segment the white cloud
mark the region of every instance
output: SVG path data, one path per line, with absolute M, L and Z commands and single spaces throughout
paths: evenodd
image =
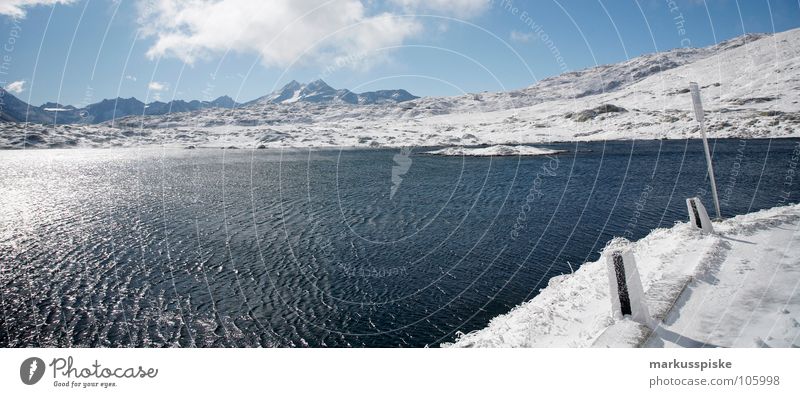
M 166 83 L 154 81 L 153 81 L 148 84 L 148 86 L 149 90 L 157 92 L 165 91 L 169 90 L 169 85 Z
M 6 91 L 10 92 L 14 94 L 19 94 L 23 92 L 25 88 L 24 86 L 26 82 L 27 81 L 21 80 L 10 83 L 5 87 Z
M 492 0 L 391 0 L 391 2 L 399 6 L 407 12 L 413 13 L 422 12 L 431 12 L 448 16 L 450 15 L 461 18 L 468 18 L 476 16 L 488 10 L 491 6 Z
M 229 50 L 260 55 L 264 64 L 274 66 L 287 66 L 302 56 L 303 61 L 327 61 L 355 53 L 367 53 L 386 46 L 400 45 L 409 37 L 421 32 L 420 22 L 386 13 L 368 15 L 366 8 L 360 0 L 276 0 L 264 1 L 236 0 L 143 0 L 139 7 L 139 23 L 144 34 L 156 40 L 147 53 L 149 57 L 174 56 L 189 63 Z
M 525 33 L 517 31 L 512 31 L 510 34 L 510 39 L 513 41 L 526 43 L 530 41 L 535 36 L 533 33 L 529 32 L 530 33 Z
M 0 15 L 5 15 L 20 18 L 25 17 L 26 13 L 25 8 L 41 5 L 68 4 L 73 2 L 76 0 L 0 0 Z
M 126 75 L 125 78 L 126 80 L 137 81 L 137 78 L 134 76 L 130 75 Z

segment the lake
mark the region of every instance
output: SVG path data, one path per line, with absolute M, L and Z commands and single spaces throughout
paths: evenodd
M 615 235 L 638 240 L 652 229 L 687 220 L 685 198 L 699 195 L 711 215 L 713 211 L 701 141 L 693 140 L 550 143 L 540 147 L 567 150 L 554 156 L 476 158 L 431 156 L 420 153 L 433 148 L 354 150 L 89 149 L 9 151 L 0 152 L 0 310 L 0 346 L 116 347 L 397 346 L 434 346 L 455 340 L 456 333 L 483 328 L 492 318 L 535 296 L 550 278 L 598 258 L 600 249 Z M 712 142 L 722 214 L 726 217 L 799 201 L 800 184 L 792 183 L 800 139 L 756 140 L 721 139 Z

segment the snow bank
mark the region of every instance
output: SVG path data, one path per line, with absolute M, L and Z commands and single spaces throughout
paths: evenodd
M 716 235 L 703 234 L 686 223 L 678 223 L 670 229 L 656 229 L 643 239 L 632 243 L 651 312 L 660 324 L 654 332 L 629 320 L 614 321 L 611 316 L 605 250 L 597 261 L 585 264 L 572 274 L 557 276 L 535 298 L 492 320 L 486 328 L 459 336 L 456 342 L 443 346 L 466 347 L 518 347 L 667 346 L 764 346 L 787 347 L 800 345 L 800 243 L 800 205 L 795 204 L 743 215 L 714 224 Z
M 499 156 L 527 156 L 550 155 L 566 152 L 563 150 L 556 150 L 541 148 L 530 146 L 519 146 L 496 145 L 488 147 L 476 148 L 450 147 L 422 153 L 428 154 L 446 156 L 474 156 L 478 157 Z

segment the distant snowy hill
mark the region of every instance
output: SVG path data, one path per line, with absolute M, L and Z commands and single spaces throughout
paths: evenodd
M 299 102 L 344 104 L 361 105 L 385 103 L 398 103 L 419 98 L 402 89 L 394 90 L 384 90 L 357 94 L 345 89 L 334 89 L 322 80 L 318 79 L 307 84 L 302 84 L 293 80 L 280 89 L 268 95 L 247 103 L 246 105 L 270 104 L 290 104 Z
M 239 105 L 228 96 L 223 96 L 211 101 L 202 101 L 194 100 L 190 101 L 178 100 L 167 102 L 155 101 L 146 104 L 135 98 L 127 98 L 107 99 L 97 103 L 89 105 L 85 108 L 75 110 L 80 118 L 76 120 L 63 120 L 62 123 L 73 123 L 77 122 L 98 123 L 133 115 L 163 115 L 175 113 L 196 111 L 204 109 L 215 108 L 230 109 Z
M 46 124 L 25 129 L 39 137 L 32 142 L 39 147 L 169 144 L 177 146 L 235 147 L 333 147 L 464 146 L 533 144 L 552 141 L 628 139 L 678 139 L 699 137 L 688 91 L 689 81 L 700 83 L 710 137 L 799 137 L 800 129 L 800 28 L 775 34 L 748 34 L 705 48 L 683 48 L 639 56 L 619 63 L 599 66 L 547 78 L 519 90 L 445 97 L 415 98 L 404 90 L 380 91 L 357 94 L 345 89 L 335 89 L 320 80 L 305 85 L 294 81 L 268 95 L 241 106 L 204 106 L 188 114 L 192 102 L 172 104 L 172 113 L 164 103 L 147 104 L 147 112 L 131 100 L 119 100 L 114 114 L 114 101 L 86 109 L 83 116 L 100 125 L 81 126 L 53 126 L 53 116 L 64 121 L 82 109 L 50 111 L 39 108 L 29 110 L 29 121 Z M 0 147 L 10 148 L 30 145 L 14 136 L 24 130 L 12 123 L 1 123 Z M 27 105 L 6 93 L 2 120 L 19 120 Z
M 23 122 L 43 124 L 59 124 L 100 123 L 127 116 L 146 115 L 163 115 L 171 113 L 188 112 L 211 108 L 233 108 L 239 105 L 234 100 L 227 96 L 223 96 L 211 101 L 189 101 L 177 100 L 166 102 L 156 101 L 146 104 L 135 98 L 126 98 L 106 99 L 81 108 L 77 108 L 71 105 L 64 105 L 52 102 L 48 102 L 38 107 L 30 105 L 8 93 L 0 88 L 0 97 L 4 100 L 4 105 L 0 107 L 0 120 L 11 122 Z

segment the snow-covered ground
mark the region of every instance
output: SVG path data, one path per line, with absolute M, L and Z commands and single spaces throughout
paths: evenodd
M 529 87 L 514 91 L 471 94 L 453 97 L 428 97 L 395 104 L 355 105 L 305 103 L 257 103 L 237 109 L 215 108 L 156 116 L 132 116 L 98 125 L 75 125 L 61 126 L 0 123 L 0 148 L 39 147 L 97 147 L 154 145 L 212 147 L 334 147 L 465 146 L 532 144 L 556 141 L 677 138 L 698 137 L 687 86 L 691 80 L 700 83 L 707 113 L 707 124 L 710 137 L 798 137 L 800 131 L 800 28 L 771 35 L 746 35 L 703 49 L 679 49 L 641 56 L 624 62 L 568 73 L 542 80 Z
M 540 294 L 506 314 L 494 318 L 486 328 L 459 336 L 456 342 L 445 346 L 466 347 L 586 347 L 625 346 L 672 347 L 800 347 L 800 203 L 744 215 L 714 223 L 715 234 L 703 234 L 685 222 L 668 229 L 657 229 L 644 238 L 632 244 L 650 312 L 659 323 L 655 332 L 628 319 L 612 320 L 605 251 L 597 261 L 585 264 L 572 274 L 554 277 Z
M 475 148 L 455 147 L 449 147 L 431 151 L 423 152 L 423 154 L 427 154 L 445 156 L 469 156 L 482 157 L 505 156 L 530 156 L 551 155 L 566 152 L 562 150 L 555 150 L 522 145 L 515 146 L 501 145 L 494 145 L 494 146 Z

